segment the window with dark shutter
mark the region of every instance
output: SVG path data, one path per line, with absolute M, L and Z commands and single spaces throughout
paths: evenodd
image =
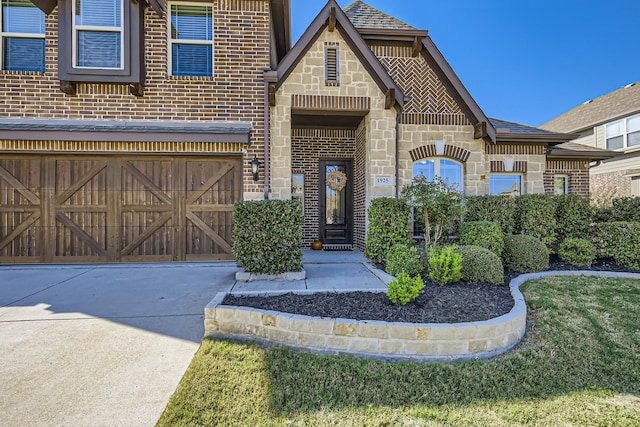
M 339 85 L 339 62 L 338 47 L 326 47 L 325 52 L 326 83 L 328 85 Z

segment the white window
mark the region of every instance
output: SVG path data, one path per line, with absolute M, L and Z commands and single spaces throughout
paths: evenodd
M 640 176 L 635 176 L 631 178 L 631 193 L 632 197 L 640 197 Z
M 45 16 L 43 12 L 32 4 L 29 0 L 2 0 L 0 11 L 1 28 L 0 35 L 0 50 L 2 58 L 2 70 L 45 72 Z
M 490 177 L 490 195 L 516 196 L 522 194 L 522 176 L 518 174 L 492 174 Z
M 640 114 L 638 114 L 629 118 L 617 121 L 606 125 L 606 135 L 607 149 L 611 150 L 615 150 L 633 147 L 636 146 L 640 146 Z
M 569 179 L 567 175 L 554 175 L 554 195 L 564 195 L 569 194 Z
M 450 185 L 455 187 L 457 191 L 463 191 L 463 169 L 462 164 L 449 160 L 436 158 L 434 159 L 427 159 L 415 162 L 413 168 L 413 178 L 424 176 L 427 180 L 432 181 L 437 177 L 439 177 Z
M 291 191 L 293 200 L 299 200 L 302 204 L 304 212 L 304 174 L 292 174 L 292 180 Z
M 72 12 L 73 40 L 73 67 L 78 68 L 101 69 L 124 69 L 124 49 L 123 0 L 74 0 Z
M 176 3 L 170 5 L 169 63 L 171 76 L 213 76 L 213 25 L 212 6 L 193 3 Z

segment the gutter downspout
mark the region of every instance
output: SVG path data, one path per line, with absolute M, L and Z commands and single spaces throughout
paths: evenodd
M 270 83 L 274 83 L 277 82 L 277 72 L 269 69 L 264 69 L 263 79 L 264 77 L 264 93 L 263 106 L 264 114 L 263 118 L 264 128 L 264 200 L 269 200 L 270 180 L 270 108 L 269 89 Z

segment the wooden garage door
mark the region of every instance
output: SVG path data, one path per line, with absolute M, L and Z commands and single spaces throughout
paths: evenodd
M 0 158 L 0 262 L 94 262 L 216 260 L 231 259 L 231 220 L 233 203 L 241 198 L 242 175 L 240 158 L 232 158 L 100 157 L 31 157 Z

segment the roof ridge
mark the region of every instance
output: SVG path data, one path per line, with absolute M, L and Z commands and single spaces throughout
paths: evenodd
M 343 10 L 347 16 L 357 28 L 390 29 L 398 29 L 415 30 L 416 28 L 397 18 L 381 11 L 377 8 L 373 7 L 361 0 L 356 0 L 343 9 Z

